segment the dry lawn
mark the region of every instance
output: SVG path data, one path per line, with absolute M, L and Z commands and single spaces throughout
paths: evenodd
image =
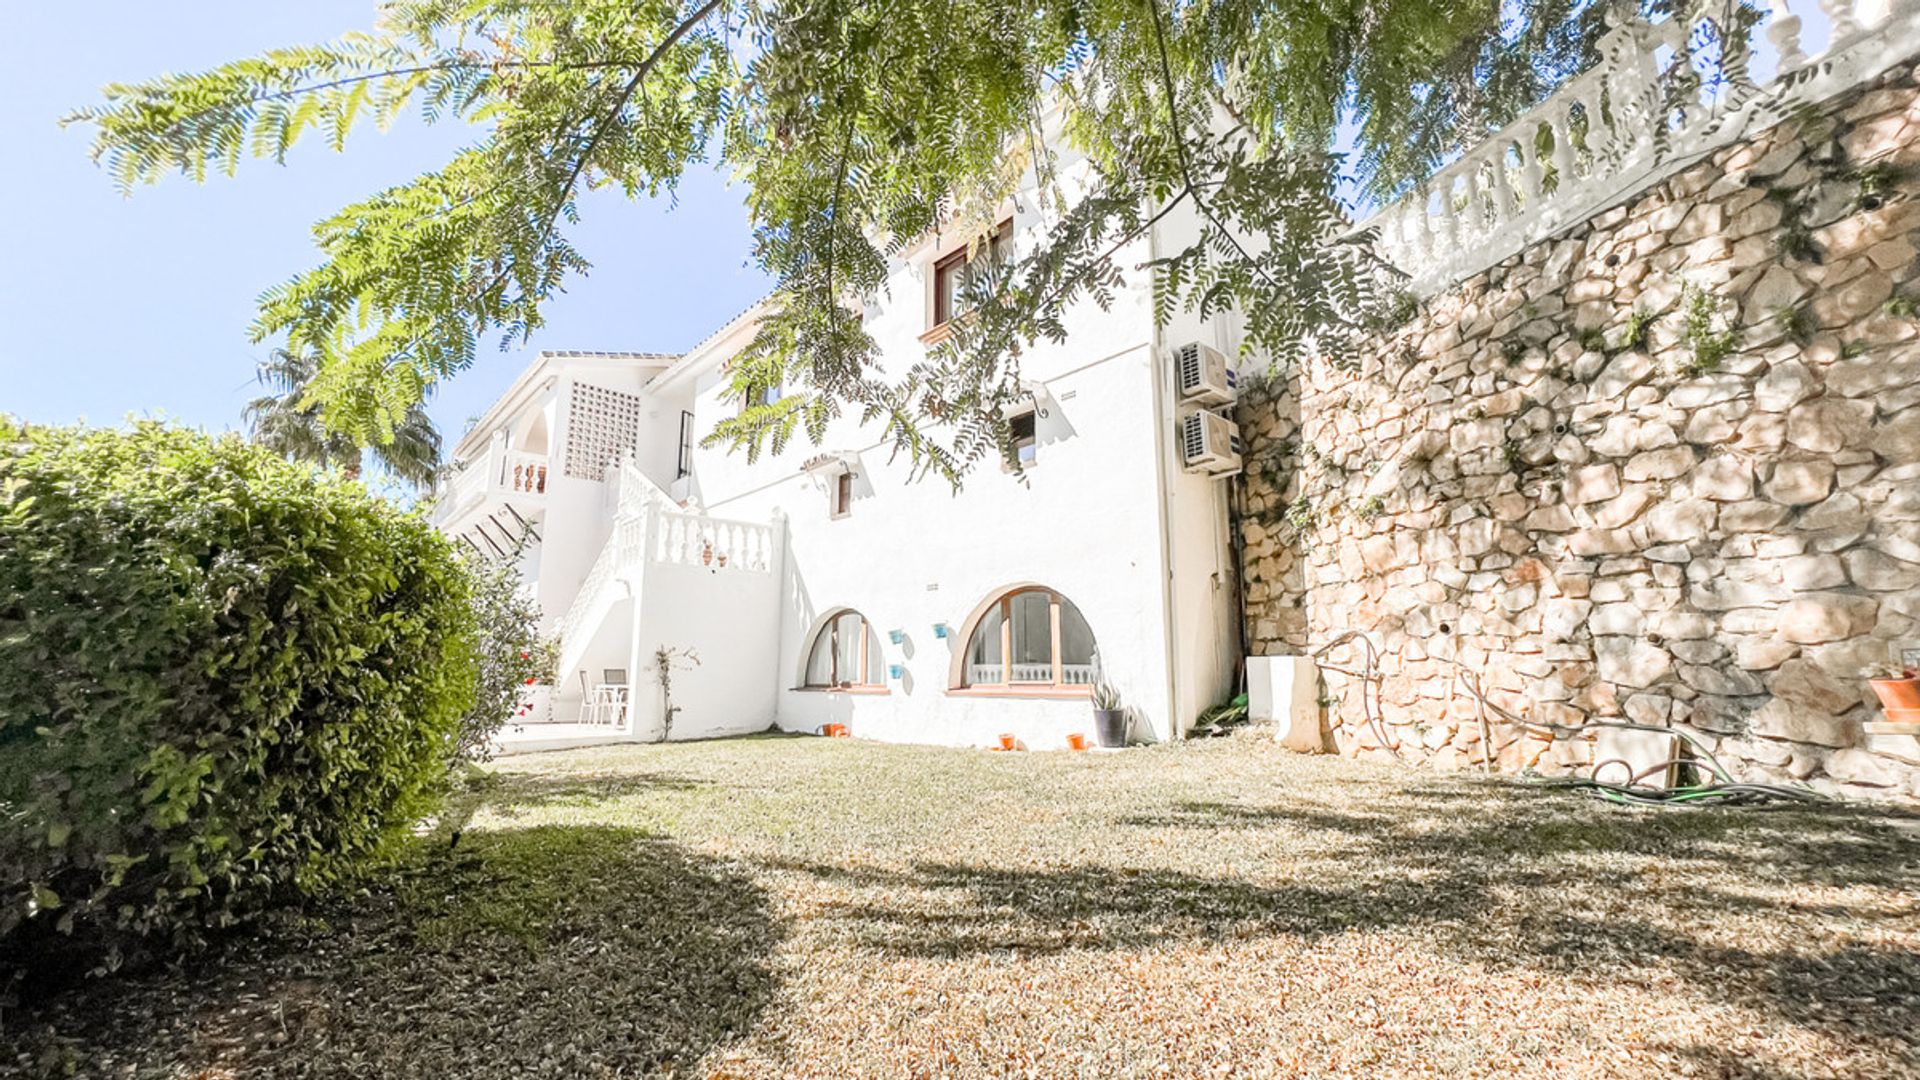
M 576 752 L 507 760 L 455 849 L 424 844 L 389 888 L 304 918 L 284 918 L 192 967 L 82 989 L 5 1022 L 0 1069 L 138 1077 L 1081 1076 L 1887 1077 L 1920 1075 L 1920 836 L 1914 820 L 1861 811 L 1632 811 L 1503 782 L 1297 757 L 1253 736 L 1107 755 L 1017 755 L 786 737 Z

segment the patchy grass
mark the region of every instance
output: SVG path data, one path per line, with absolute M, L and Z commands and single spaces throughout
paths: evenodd
M 1501 782 L 1298 757 L 1252 735 L 1108 755 L 1015 755 L 812 739 L 770 739 L 598 750 L 507 760 L 453 853 L 426 845 L 393 887 L 330 913 L 282 923 L 192 968 L 88 987 L 5 1023 L 22 1065 L 110 1076 L 1090 1076 L 1903 1076 L 1920 1069 L 1920 846 L 1912 822 L 1860 811 L 1631 811 Z

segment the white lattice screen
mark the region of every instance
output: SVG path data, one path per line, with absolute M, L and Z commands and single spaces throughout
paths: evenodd
M 637 449 L 642 413 L 642 402 L 639 397 L 612 389 L 575 382 L 572 386 L 569 414 L 568 437 L 564 467 L 566 476 L 592 480 L 603 480 L 607 467 Z

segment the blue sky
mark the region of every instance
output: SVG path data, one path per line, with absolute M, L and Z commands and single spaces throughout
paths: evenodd
M 0 144 L 9 148 L 0 188 L 0 327 L 0 410 L 34 421 L 116 423 L 129 414 L 160 415 L 213 430 L 240 426 L 239 409 L 257 391 L 252 369 L 265 350 L 245 337 L 258 292 L 316 262 L 308 227 L 337 207 L 438 165 L 478 131 L 461 125 L 402 124 L 385 136 L 369 126 L 336 155 L 318 141 L 295 152 L 286 168 L 250 159 L 235 176 L 200 185 L 175 177 L 123 199 L 87 155 L 88 131 L 58 128 L 57 118 L 96 99 L 99 85 L 206 67 L 269 47 L 320 41 L 373 24 L 374 0 L 207 0 L 158 4 L 133 0 L 67 0 L 14 6 L 0 41 Z M 499 394 L 537 348 L 683 350 L 766 291 L 768 282 L 750 263 L 743 189 L 703 173 L 683 183 L 678 202 L 629 203 L 615 191 L 590 195 L 574 237 L 596 268 L 548 306 L 549 322 L 528 345 L 502 355 L 486 342 L 477 366 L 444 385 L 430 408 L 443 430 L 453 436 Z

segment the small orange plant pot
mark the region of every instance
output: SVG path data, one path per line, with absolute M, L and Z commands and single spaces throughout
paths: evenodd
M 1014 735 L 1010 733 L 1002 733 L 999 737 L 999 749 L 1007 751 L 1011 751 L 1017 749 L 1017 741 Z
M 841 738 L 850 737 L 850 733 L 847 725 L 843 723 L 830 723 L 823 726 L 822 733 L 828 737 Z
M 1071 750 L 1078 751 L 1083 751 L 1088 749 L 1088 745 L 1086 737 L 1083 733 L 1070 733 L 1067 737 L 1068 746 Z
M 1870 684 L 1884 707 L 1889 710 L 1898 709 L 1920 709 L 1920 678 L 1908 677 L 1898 678 L 1871 679 Z

